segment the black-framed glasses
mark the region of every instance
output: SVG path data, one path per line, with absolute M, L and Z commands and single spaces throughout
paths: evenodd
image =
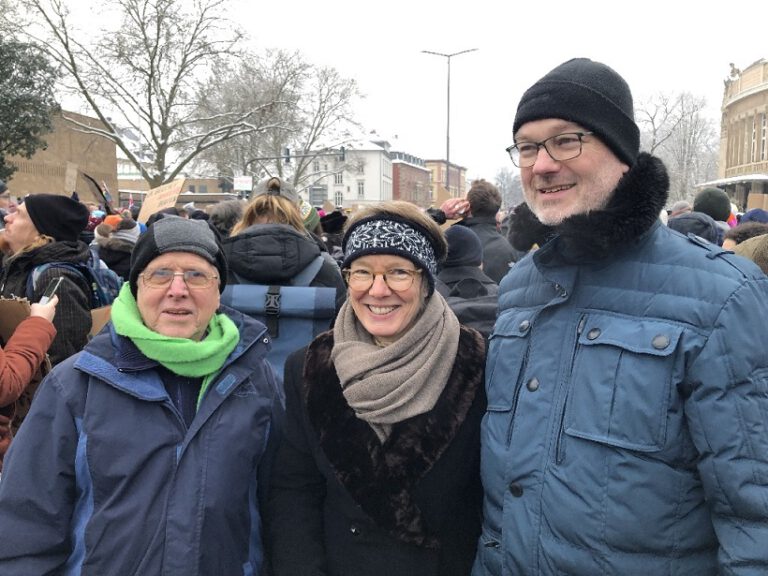
M 216 275 L 210 275 L 204 272 L 197 270 L 187 270 L 183 272 L 177 272 L 171 269 L 165 268 L 159 268 L 148 272 L 144 272 L 140 274 L 145 285 L 151 288 L 164 288 L 168 287 L 176 276 L 182 277 L 188 289 L 192 290 L 197 289 L 203 289 L 209 287 L 213 281 L 220 277 Z
M 379 275 L 383 278 L 389 289 L 395 292 L 405 291 L 411 287 L 416 276 L 421 274 L 423 270 L 417 269 L 413 270 L 394 268 L 382 273 L 377 274 L 365 269 L 346 269 L 342 270 L 343 275 L 348 287 L 354 290 L 365 291 L 369 290 L 373 284 L 375 277 Z
M 591 132 L 568 132 L 553 136 L 539 142 L 529 142 L 525 141 L 516 143 L 506 149 L 515 166 L 522 168 L 527 168 L 534 165 L 538 156 L 539 149 L 543 147 L 550 157 L 556 161 L 566 161 L 578 157 L 582 152 L 583 137 L 594 134 Z

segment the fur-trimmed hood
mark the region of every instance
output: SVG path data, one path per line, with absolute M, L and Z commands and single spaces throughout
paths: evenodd
M 577 260 L 582 258 L 599 259 L 609 255 L 618 245 L 624 245 L 636 239 L 650 229 L 658 220 L 660 212 L 666 204 L 669 186 L 669 177 L 661 160 L 646 153 L 641 153 L 636 163 L 619 181 L 612 197 L 605 209 L 572 216 L 555 228 L 546 226 L 539 221 L 526 204 L 518 206 L 510 223 L 510 237 L 516 249 L 528 250 L 534 242 L 542 245 L 554 237 L 559 237 L 570 259 Z
M 382 444 L 370 426 L 357 417 L 346 401 L 331 359 L 333 344 L 332 332 L 328 332 L 315 339 L 308 349 L 304 366 L 303 393 L 310 422 L 316 433 L 321 447 L 337 479 L 366 514 L 380 527 L 402 542 L 433 548 L 437 546 L 436 539 L 426 529 L 420 512 L 414 501 L 415 487 L 433 467 L 457 434 L 478 394 L 483 394 L 485 346 L 482 335 L 471 329 L 462 326 L 458 350 L 451 374 L 443 392 L 433 410 L 394 425 L 388 439 Z

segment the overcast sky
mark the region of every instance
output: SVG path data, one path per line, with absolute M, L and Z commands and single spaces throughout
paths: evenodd
M 511 166 L 504 150 L 512 141 L 511 128 L 517 103 L 525 89 L 556 65 L 572 57 L 587 57 L 607 63 L 627 79 L 636 102 L 657 92 L 686 91 L 707 98 L 710 115 L 718 121 L 724 81 L 729 75 L 731 61 L 741 69 L 762 58 L 768 58 L 768 4 L 763 0 L 736 0 L 715 3 L 684 3 L 673 0 L 633 2 L 585 0 L 475 0 L 460 3 L 450 0 L 391 0 L 386 2 L 295 0 L 275 2 L 232 0 L 237 20 L 253 38 L 257 46 L 300 50 L 312 63 L 334 67 L 347 77 L 355 78 L 366 98 L 358 107 L 358 119 L 367 128 L 389 138 L 394 148 L 425 158 L 444 159 L 446 144 L 446 58 L 420 53 L 424 49 L 447 54 L 477 47 L 478 51 L 451 59 L 451 161 L 467 167 L 469 178 L 482 177 L 492 180 L 499 168 Z

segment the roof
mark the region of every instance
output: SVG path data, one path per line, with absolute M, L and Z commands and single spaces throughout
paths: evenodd
M 756 174 L 749 174 L 714 180 L 697 184 L 694 187 L 720 186 L 748 182 L 757 182 L 768 181 L 768 174 L 763 174 L 760 173 Z

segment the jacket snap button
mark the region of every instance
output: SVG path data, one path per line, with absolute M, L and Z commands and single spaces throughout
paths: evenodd
M 509 488 L 510 493 L 515 497 L 521 497 L 523 494 L 523 489 L 521 485 L 513 482 L 514 483 L 510 483 Z
M 267 344 L 269 343 L 269 339 L 268 337 L 264 337 L 262 341 L 263 343 Z
M 587 333 L 587 337 L 589 340 L 593 340 L 597 339 L 600 335 L 602 331 L 598 328 L 593 328 Z
M 350 527 L 350 531 L 353 535 L 357 536 L 360 535 L 361 531 L 360 530 L 357 526 L 353 525 Z
M 652 345 L 655 349 L 662 350 L 668 347 L 670 343 L 670 340 L 668 336 L 660 334 L 654 337 L 652 341 Z
M 519 327 L 520 333 L 524 333 L 528 331 L 530 327 L 530 322 L 529 320 L 525 320 L 520 323 Z
M 540 384 L 537 378 L 534 377 L 528 381 L 526 385 L 527 389 L 531 392 L 534 392 L 538 390 Z

